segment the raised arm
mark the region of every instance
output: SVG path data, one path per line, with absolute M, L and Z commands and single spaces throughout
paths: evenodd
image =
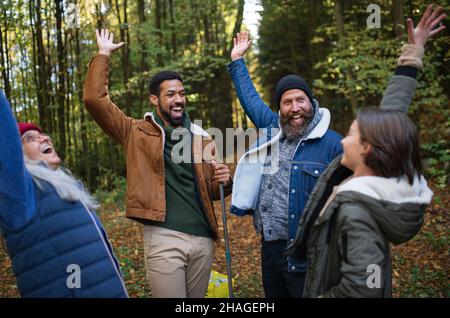
M 416 28 L 415 29 L 411 18 L 407 19 L 408 39 L 408 44 L 403 45 L 401 55 L 398 61 L 398 66 L 393 77 L 390 80 L 383 96 L 380 107 L 386 110 L 395 110 L 403 112 L 407 112 L 413 98 L 417 84 L 416 77 L 417 71 L 422 67 L 423 63 L 424 47 L 428 39 L 443 30 L 446 26 L 441 26 L 437 27 L 440 22 L 446 17 L 441 6 L 433 11 L 433 6 L 429 5 Z
M 131 127 L 132 118 L 126 116 L 111 100 L 108 94 L 108 75 L 110 67 L 110 54 L 122 46 L 123 42 L 116 44 L 113 43 L 113 33 L 109 33 L 108 30 L 96 30 L 97 44 L 100 53 L 93 58 L 89 66 L 86 79 L 84 85 L 83 98 L 86 108 L 98 125 L 102 128 L 104 132 L 123 145 L 126 144 Z
M 246 66 L 243 57 L 245 53 L 251 45 L 251 41 L 249 39 L 248 32 L 242 32 L 237 34 L 234 40 L 234 46 L 231 53 L 232 62 L 228 66 L 228 70 L 230 74 L 240 102 L 246 114 L 251 120 L 257 128 L 264 128 L 278 124 L 278 114 L 274 112 L 265 104 L 256 90 L 250 77 Z
M 2 150 L 0 152 L 0 222 L 1 226 L 11 229 L 15 229 L 25 225 L 27 221 L 31 218 L 35 209 L 34 192 L 33 182 L 24 164 L 24 159 L 20 137 L 16 121 L 12 113 L 9 103 L 0 89 L 0 125 L 2 132 L 0 135 L 0 146 Z

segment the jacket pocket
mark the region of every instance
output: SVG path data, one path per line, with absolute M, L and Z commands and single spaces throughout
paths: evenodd
M 326 167 L 321 165 L 313 164 L 305 164 L 303 167 L 303 171 L 310 176 L 318 178 L 325 170 Z
M 326 167 L 325 165 L 316 164 L 310 163 L 312 164 L 304 164 L 302 170 L 302 176 L 303 178 L 302 185 L 304 196 L 304 204 L 303 208 L 305 207 L 311 193 L 314 187 L 315 186 L 319 176 L 325 171 Z

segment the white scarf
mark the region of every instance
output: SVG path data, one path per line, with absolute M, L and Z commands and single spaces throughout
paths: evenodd
M 69 170 L 61 167 L 55 170 L 49 168 L 40 161 L 32 161 L 26 158 L 25 159 L 25 164 L 28 171 L 31 175 L 33 179 L 41 190 L 44 188 L 42 181 L 48 182 L 53 186 L 60 197 L 64 200 L 72 202 L 81 201 L 88 209 L 92 211 L 96 209 L 100 206 L 96 200 L 84 189 L 81 183 L 73 177 Z

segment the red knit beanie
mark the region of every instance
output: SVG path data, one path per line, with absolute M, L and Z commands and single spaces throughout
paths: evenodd
M 42 133 L 42 129 L 37 125 L 32 123 L 26 123 L 20 122 L 22 123 L 18 123 L 18 127 L 20 132 L 20 134 L 22 137 L 24 133 L 30 130 L 36 130 L 40 132 L 38 133 Z

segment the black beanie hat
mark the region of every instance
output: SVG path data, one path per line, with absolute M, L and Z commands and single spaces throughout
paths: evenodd
M 291 89 L 299 89 L 305 92 L 313 106 L 313 95 L 311 90 L 305 80 L 301 77 L 297 75 L 288 75 L 280 79 L 276 87 L 275 93 L 275 97 L 276 105 L 280 107 L 281 98 L 284 92 Z

